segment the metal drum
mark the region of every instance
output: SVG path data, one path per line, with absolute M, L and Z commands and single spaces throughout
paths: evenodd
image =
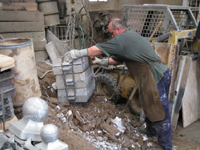
M 44 13 L 44 25 L 47 26 L 52 26 L 60 24 L 60 21 L 59 14 L 57 1 L 46 1 L 42 0 L 40 1 L 39 1 L 38 5 L 39 11 Z
M 4 39 L 0 41 L 0 53 L 14 58 L 15 62 L 15 67 L 11 68 L 14 74 L 15 82 L 14 81 L 15 86 L 16 94 L 13 100 L 13 105 L 15 106 L 19 106 L 23 104 L 28 98 L 33 97 L 39 97 L 41 96 L 41 92 L 38 80 L 37 72 L 36 68 L 33 44 L 32 40 L 27 38 L 7 38 L 9 39 Z
M 60 24 L 60 21 L 59 14 L 54 14 L 50 15 L 45 15 L 44 18 L 44 23 L 45 27 L 48 26 L 52 26 Z
M 39 11 L 44 13 L 44 15 L 46 15 L 55 14 L 59 12 L 58 9 L 57 5 L 57 1 L 51 1 L 47 2 L 43 2 L 38 4 Z

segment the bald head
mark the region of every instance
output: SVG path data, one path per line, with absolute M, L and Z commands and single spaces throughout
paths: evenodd
M 112 27 L 114 31 L 117 27 L 120 27 L 122 29 L 126 29 L 127 27 L 125 22 L 119 18 L 115 18 L 111 20 L 112 24 Z
M 113 18 L 109 24 L 108 29 L 112 36 L 112 37 L 116 37 L 115 36 L 120 34 L 124 32 L 127 28 L 126 23 L 122 20 L 119 18 L 114 18 L 114 20 Z

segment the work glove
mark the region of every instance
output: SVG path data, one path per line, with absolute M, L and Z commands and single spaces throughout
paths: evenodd
M 109 58 L 106 58 L 100 59 L 97 57 L 96 56 L 94 61 L 91 62 L 94 64 L 106 66 L 110 65 L 109 64 Z
M 83 57 L 88 55 L 88 50 L 86 49 L 78 50 L 74 49 L 69 51 L 65 54 L 65 61 L 66 61 L 70 63 L 74 60 L 72 59 L 80 58 L 78 57 Z

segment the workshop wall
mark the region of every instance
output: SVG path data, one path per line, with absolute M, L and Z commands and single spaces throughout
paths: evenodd
M 109 0 L 106 2 L 89 2 L 89 11 L 93 11 L 104 10 L 109 10 L 118 9 L 119 7 L 119 0 Z
M 160 4 L 175 5 L 182 5 L 183 1 L 184 0 L 175 0 L 177 1 L 173 0 L 167 0 L 169 1 L 163 0 L 119 0 L 119 8 L 117 9 L 122 9 L 123 7 L 123 5 L 135 5 L 142 4 L 140 5 L 145 4 Z
M 123 5 L 135 5 L 142 4 L 140 5 L 145 4 L 159 4 L 176 5 L 181 5 L 183 4 L 183 0 L 167 0 L 169 1 L 163 0 L 109 0 L 106 2 L 89 2 L 89 10 L 92 11 L 104 10 L 123 9 Z

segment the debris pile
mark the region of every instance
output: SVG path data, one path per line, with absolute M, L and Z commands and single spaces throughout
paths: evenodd
M 78 135 L 86 139 L 91 143 L 98 149 L 120 149 L 124 148 L 129 149 L 142 149 L 146 147 L 151 148 L 157 144 L 157 139 L 141 134 L 137 131 L 137 127 L 141 126 L 139 122 L 139 117 L 134 115 L 130 113 L 128 109 L 123 113 L 121 105 L 115 105 L 106 99 L 104 95 L 95 92 L 92 96 L 87 103 L 78 103 L 74 104 L 62 103 L 57 103 L 55 98 L 43 98 L 48 102 L 49 106 L 49 113 L 47 118 L 44 122 L 44 124 L 48 124 L 52 123 L 56 125 L 59 129 L 60 136 L 59 137 L 60 140 L 70 145 L 69 140 L 66 136 L 70 133 Z

